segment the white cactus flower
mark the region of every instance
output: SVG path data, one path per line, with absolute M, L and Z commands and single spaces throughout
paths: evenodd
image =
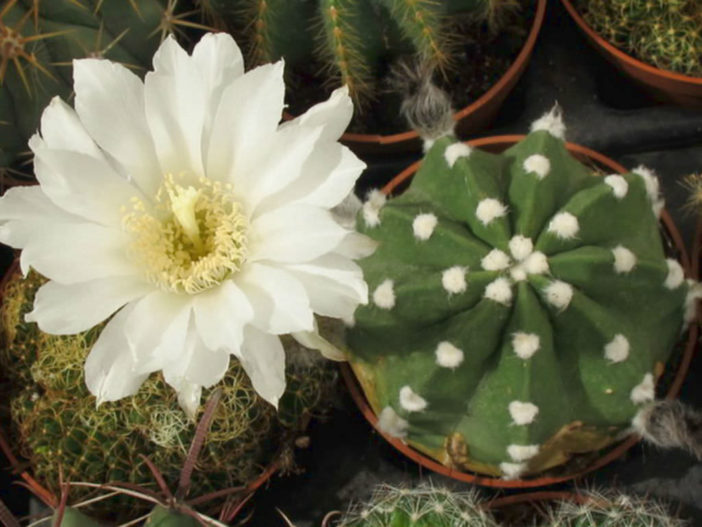
M 353 259 L 368 255 L 374 244 L 340 224 L 332 210 L 348 197 L 365 164 L 337 141 L 351 119 L 352 105 L 346 89 L 336 90 L 328 99 L 292 121 L 280 124 L 284 98 L 283 61 L 244 72 L 241 52 L 232 38 L 224 33 L 205 35 L 189 56 L 171 37 L 165 40 L 153 58 L 154 69 L 143 81 L 123 66 L 106 60 L 90 59 L 74 61 L 75 110 L 57 98 L 44 110 L 39 131 L 30 141 L 39 186 L 10 189 L 0 201 L 0 241 L 23 250 L 20 261 L 23 273 L 32 268 L 51 280 L 39 290 L 29 320 L 36 321 L 43 332 L 71 335 L 110 319 L 85 361 L 86 384 L 101 403 L 134 394 L 148 375 L 159 370 L 179 395 L 180 404 L 192 416 L 198 407 L 202 388 L 212 386 L 223 377 L 232 354 L 240 360 L 258 394 L 275 406 L 285 387 L 285 358 L 279 335 L 292 333 L 308 343 L 316 341 L 314 314 L 350 319 L 357 305 L 367 301 L 367 287 Z

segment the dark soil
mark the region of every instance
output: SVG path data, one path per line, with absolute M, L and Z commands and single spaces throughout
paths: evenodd
M 511 14 L 498 34 L 492 34 L 486 24 L 479 25 L 455 23 L 449 30 L 457 35 L 458 48 L 450 71 L 436 75 L 436 82 L 450 93 L 454 108 L 459 109 L 467 106 L 484 94 L 501 78 L 517 57 L 527 39 L 536 11 L 536 0 L 527 0 L 519 10 Z M 372 100 L 362 109 L 357 108 L 353 119 L 347 131 L 354 133 L 389 134 L 405 132 L 409 127 L 400 115 L 400 96 L 387 88 L 385 82 L 381 80 L 382 87 Z M 310 64 L 307 71 L 291 71 L 286 80 L 288 87 L 288 112 L 298 116 L 315 103 L 325 100 L 336 86 L 331 85 L 323 76 L 324 66 L 320 64 Z

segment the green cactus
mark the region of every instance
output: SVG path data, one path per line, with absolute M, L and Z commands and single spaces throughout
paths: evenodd
M 54 493 L 59 494 L 60 473 L 64 481 L 100 483 L 118 481 L 144 485 L 153 482 L 153 477 L 140 455 L 146 455 L 162 472 L 167 482 L 176 482 L 195 431 L 180 407 L 174 392 L 168 388 L 160 375 L 153 375 L 134 396 L 96 406 L 84 383 L 83 366 L 87 354 L 100 332 L 101 326 L 79 335 L 59 336 L 43 334 L 35 325 L 24 321 L 24 315 L 31 310 L 31 297 L 44 280 L 32 272 L 26 280 L 15 275 L 5 288 L 0 316 L 2 345 L 0 372 L 14 388 L 6 404 L 10 405 L 15 432 L 22 455 L 29 461 L 34 476 Z M 192 496 L 251 482 L 261 470 L 287 451 L 296 435 L 312 413 L 320 411 L 335 379 L 334 369 L 316 353 L 305 349 L 290 339 L 284 341 L 289 361 L 286 368 L 287 389 L 279 404 L 279 412 L 256 395 L 245 372 L 236 359 L 232 358 L 229 370 L 221 382 L 222 397 L 197 463 L 198 470 L 193 476 Z M 114 498 L 94 505 L 97 514 L 117 510 L 135 513 L 138 507 L 120 507 L 125 498 Z M 87 489 L 72 486 L 71 499 L 81 499 Z M 203 391 L 206 399 L 214 388 Z
M 661 501 L 650 497 L 645 498 L 634 496 L 626 495 L 614 490 L 609 490 L 602 492 L 586 492 L 579 501 L 563 501 L 551 507 L 546 521 L 539 523 L 539 527 L 683 527 L 689 523 L 673 515 L 670 511 Z
M 166 34 L 181 31 L 182 26 L 200 26 L 186 18 L 191 14 L 177 7 L 177 0 L 60 0 L 5 0 L 0 9 L 0 167 L 9 167 L 29 160 L 27 140 L 37 129 L 41 113 L 54 95 L 68 101 L 72 93 L 72 59 L 88 57 L 104 57 L 140 71 L 150 65 L 153 54 Z
M 695 293 L 678 262 L 665 257 L 657 220 L 662 204 L 655 175 L 642 167 L 629 174 L 601 177 L 570 155 L 562 139 L 564 128 L 556 111 L 535 122 L 528 137 L 499 155 L 472 149 L 449 135 L 434 141 L 407 191 L 386 203 L 383 194 L 372 193 L 359 216 L 358 229 L 379 242 L 378 251 L 360 262 L 371 293 L 371 303 L 356 310 L 354 326 L 348 332 L 354 368 L 382 429 L 451 467 L 510 478 L 536 474 L 566 462 L 573 453 L 596 451 L 614 442 L 629 426 L 641 404 L 654 397 L 654 386 L 686 320 L 693 318 Z
M 376 487 L 370 500 L 353 505 L 335 525 L 340 527 L 497 527 L 497 524 L 490 514 L 481 508 L 478 494 L 474 491 L 459 493 L 425 484 L 416 488 L 394 487 L 385 484 Z
M 666 70 L 693 76 L 702 76 L 702 4 L 696 0 L 579 0 L 578 6 L 584 14 L 584 18 L 591 27 L 616 46 L 644 61 Z
M 502 12 L 515 8 L 514 0 L 452 0 L 448 2 L 432 0 L 250 0 L 201 0 L 200 6 L 214 25 L 225 25 L 236 35 L 242 33 L 250 51 L 251 63 L 258 64 L 274 61 L 284 57 L 289 67 L 307 72 L 312 64 L 321 63 L 325 65 L 329 80 L 335 84 L 347 84 L 357 105 L 364 106 L 381 85 L 379 80 L 387 71 L 390 63 L 402 55 L 412 54 L 441 69 L 447 68 L 452 60 L 453 40 L 447 22 L 449 17 L 464 15 L 480 21 L 498 21 Z

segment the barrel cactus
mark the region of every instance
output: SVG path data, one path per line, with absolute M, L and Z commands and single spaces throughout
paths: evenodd
M 86 386 L 83 373 L 85 358 L 104 325 L 76 335 L 59 336 L 42 333 L 35 323 L 24 321 L 26 313 L 31 311 L 35 292 L 46 280 L 31 271 L 27 278 L 14 274 L 5 287 L 0 315 L 0 378 L 5 404 L 11 407 L 13 430 L 18 451 L 28 460 L 34 477 L 58 496 L 61 481 L 103 483 L 116 481 L 142 485 L 153 485 L 153 476 L 141 456 L 147 456 L 163 474 L 170 486 L 176 484 L 195 433 L 195 424 L 187 418 L 178 403 L 176 394 L 167 388 L 161 375 L 152 375 L 134 396 L 97 406 Z M 330 363 L 288 338 L 284 343 L 288 357 L 286 372 L 287 389 L 280 401 L 278 410 L 257 395 L 240 363 L 234 358 L 223 380 L 204 395 L 220 388 L 222 395 L 193 475 L 191 495 L 195 497 L 226 488 L 251 482 L 274 460 L 290 458 L 292 443 L 311 415 L 322 411 L 336 376 Z M 127 516 L 151 504 L 122 496 L 93 504 L 93 512 L 112 518 Z M 76 486 L 69 491 L 73 503 L 92 490 Z M 322 332 L 327 321 L 322 319 L 320 326 Z
M 200 25 L 187 19 L 189 13 L 178 7 L 176 0 L 19 0 L 5 0 L 0 7 L 0 168 L 18 164 L 28 159 L 21 154 L 28 152 L 27 140 L 37 129 L 41 113 L 53 96 L 58 95 L 65 100 L 72 94 L 72 59 L 88 57 L 105 57 L 139 70 L 150 65 L 152 56 L 165 35 L 174 31 L 182 32 L 183 25 L 194 26 Z
M 564 126 L 557 110 L 533 123 L 531 134 L 499 155 L 471 148 L 449 134 L 427 142 L 425 159 L 406 192 L 390 200 L 374 191 L 359 214 L 358 229 L 380 242 L 375 253 L 361 262 L 373 301 L 357 310 L 347 338 L 353 353 L 352 365 L 383 430 L 452 468 L 469 470 L 510 479 L 537 474 L 566 462 L 575 453 L 595 451 L 613 443 L 628 429 L 640 406 L 654 398 L 656 382 L 686 321 L 692 319 L 697 291 L 677 261 L 666 256 L 657 221 L 663 204 L 655 174 L 642 167 L 624 175 L 603 175 L 572 157 L 563 140 Z
M 200 0 L 201 7 L 212 25 L 224 27 L 236 33 L 241 32 L 248 42 L 253 61 L 260 64 L 285 58 L 289 67 L 308 70 L 312 64 L 322 64 L 326 68 L 329 80 L 335 84 L 347 84 L 354 101 L 363 107 L 381 86 L 378 79 L 387 71 L 389 63 L 401 55 L 417 55 L 429 63 L 442 68 L 450 66 L 455 46 L 446 25 L 449 18 L 467 18 L 478 21 L 485 21 L 494 28 L 498 27 L 503 14 L 519 6 L 514 0 L 380 0 Z
M 498 527 L 497 521 L 481 506 L 481 500 L 477 492 L 473 490 L 461 493 L 427 484 L 421 485 L 415 488 L 395 487 L 384 484 L 375 488 L 369 501 L 354 503 L 335 525 L 341 527 Z

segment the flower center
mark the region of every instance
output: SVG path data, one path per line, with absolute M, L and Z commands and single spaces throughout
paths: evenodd
M 194 294 L 217 285 L 239 270 L 247 255 L 247 223 L 240 206 L 233 196 L 231 185 L 201 178 L 196 187 L 179 184 L 173 175 L 168 174 L 156 195 L 155 203 L 148 208 L 139 198 L 133 198 L 131 210 L 126 210 L 123 220 L 125 228 L 134 237 L 130 248 L 133 256 L 143 268 L 148 279 L 163 290 L 180 293 Z

